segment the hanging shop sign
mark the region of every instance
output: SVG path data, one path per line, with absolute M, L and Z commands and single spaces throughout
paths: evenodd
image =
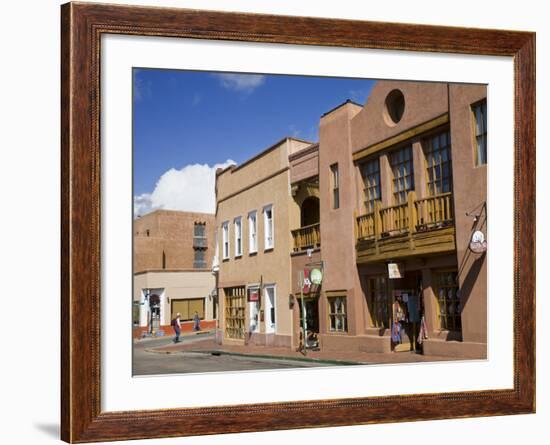
M 310 290 L 312 286 L 312 284 L 310 276 L 310 270 L 308 269 L 304 269 L 303 274 L 302 288 L 304 293 L 309 293 Z
M 404 264 L 402 263 L 388 263 L 388 273 L 389 279 L 400 279 L 404 277 Z
M 323 273 L 321 268 L 315 268 L 311 269 L 309 268 L 305 268 L 298 272 L 298 287 L 301 288 L 303 293 L 306 294 L 317 291 L 322 282 L 323 277 Z
M 485 235 L 480 231 L 478 230 L 473 233 L 470 241 L 469 248 L 473 253 L 480 254 L 486 252 L 487 248 L 487 243 L 485 239 Z
M 251 302 L 256 302 L 260 300 L 259 297 L 260 293 L 258 288 L 254 288 L 250 289 L 249 287 L 248 292 L 248 301 Z
M 320 285 L 322 282 L 323 275 L 320 269 L 314 268 L 316 269 L 311 270 L 310 277 L 311 282 L 316 285 Z

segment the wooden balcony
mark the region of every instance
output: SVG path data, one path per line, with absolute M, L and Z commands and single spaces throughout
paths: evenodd
M 453 251 L 455 247 L 455 235 L 452 192 L 416 200 L 415 192 L 409 192 L 407 203 L 382 208 L 380 202 L 375 202 L 374 211 L 368 214 L 357 216 L 355 228 L 356 232 L 357 263 L 365 263 L 381 261 L 416 255 L 426 255 Z
M 315 248 L 320 247 L 320 224 L 318 223 L 299 228 L 291 231 L 293 239 L 293 251 L 296 252 L 305 250 L 311 248 Z

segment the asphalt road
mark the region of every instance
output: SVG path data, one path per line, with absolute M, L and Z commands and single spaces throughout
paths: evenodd
M 183 352 L 166 354 L 146 351 L 153 348 L 171 344 L 171 338 L 161 338 L 163 339 L 145 340 L 135 342 L 133 352 L 133 376 L 190 373 L 254 370 L 271 369 L 285 369 L 327 366 L 327 364 L 320 363 L 278 359 L 235 356 L 231 355 L 213 355 L 209 353 L 201 353 Z M 195 342 L 210 337 L 204 334 L 199 336 L 181 337 L 182 342 Z

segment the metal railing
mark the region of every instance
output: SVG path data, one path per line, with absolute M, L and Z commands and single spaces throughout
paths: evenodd
M 193 241 L 193 247 L 204 248 L 205 248 L 208 246 L 207 242 L 207 238 L 205 237 L 198 236 L 194 236 Z

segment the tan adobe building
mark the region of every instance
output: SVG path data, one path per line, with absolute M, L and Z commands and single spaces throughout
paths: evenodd
M 201 328 L 215 328 L 215 279 L 211 271 L 212 258 L 215 250 L 215 217 L 211 214 L 162 210 L 157 210 L 134 220 L 134 307 L 133 314 L 134 336 L 138 337 L 146 333 L 154 335 L 161 329 L 167 336 L 172 334 L 170 323 L 177 313 L 181 313 L 182 330 L 190 330 L 195 312 L 199 314 L 201 321 Z
M 293 202 L 289 190 L 290 176 L 289 155 L 311 144 L 297 139 L 286 138 L 239 166 L 231 166 L 216 173 L 216 189 L 219 267 L 218 282 L 220 315 L 219 324 L 219 340 L 225 343 L 249 343 L 290 347 L 293 338 L 292 313 L 289 306 L 291 261 L 289 253 L 291 248 L 290 232 L 299 210 Z
M 235 218 L 240 214 L 245 225 L 249 210 L 264 211 L 265 204 L 277 199 L 272 222 L 277 241 L 276 256 L 260 250 L 257 259 L 244 248 L 242 257 L 234 260 L 233 251 L 220 266 L 218 287 L 239 284 L 238 304 L 220 312 L 220 341 L 228 339 L 227 325 L 237 319 L 240 341 L 246 342 L 253 327 L 262 333 L 271 308 L 259 289 L 259 329 L 250 321 L 255 319 L 250 290 L 275 280 L 265 275 L 277 275 L 278 302 L 275 309 L 275 319 L 280 321 L 280 335 L 292 337 L 280 343 L 298 348 L 302 343 L 301 297 L 304 293 L 308 345 L 325 350 L 343 350 L 387 353 L 414 350 L 425 354 L 461 358 L 486 358 L 487 348 L 487 270 L 484 238 L 486 234 L 487 162 L 486 86 L 402 81 L 377 81 L 365 106 L 348 101 L 323 115 L 320 121 L 319 144 L 275 146 L 239 167 L 226 170 L 217 177 L 217 229 L 228 233 L 231 250 L 235 244 L 233 236 L 241 230 L 248 237 L 248 228 L 235 229 Z M 298 277 L 314 268 L 322 269 L 322 284 L 300 288 Z M 242 168 L 241 182 L 230 179 Z M 228 299 L 220 289 L 220 306 Z M 280 251 L 289 246 L 286 256 Z M 225 242 L 220 238 L 220 252 Z

